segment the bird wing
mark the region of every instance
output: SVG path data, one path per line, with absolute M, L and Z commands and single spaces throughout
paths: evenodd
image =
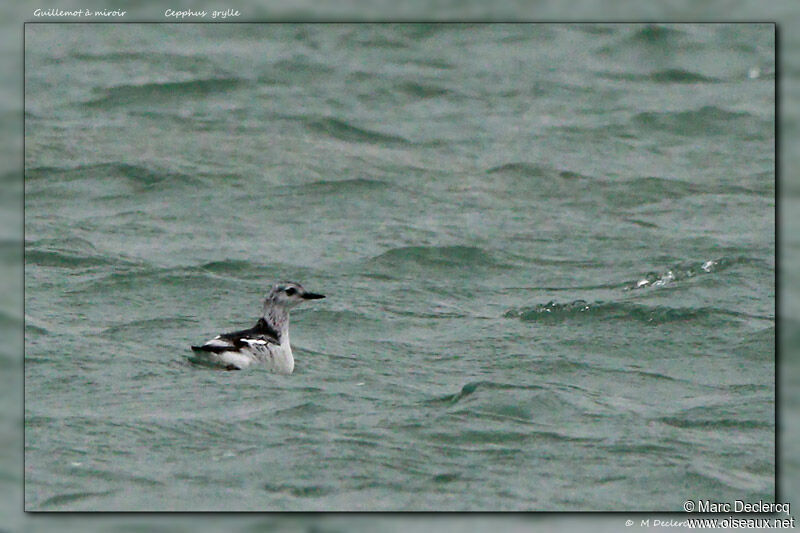
M 280 345 L 280 336 L 263 318 L 258 321 L 254 327 L 247 329 L 219 335 L 208 341 L 201 346 L 192 346 L 192 350 L 219 353 L 227 351 L 237 351 L 247 347 L 255 347 L 259 345 L 275 344 Z

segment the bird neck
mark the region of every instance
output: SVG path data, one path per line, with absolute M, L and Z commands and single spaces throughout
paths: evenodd
M 289 325 L 289 310 L 282 306 L 266 305 L 264 310 L 263 317 L 270 327 L 272 327 L 282 338 L 287 334 Z

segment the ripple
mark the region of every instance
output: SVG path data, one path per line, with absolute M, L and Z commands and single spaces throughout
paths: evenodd
M 335 194 L 347 194 L 361 192 L 367 192 L 388 189 L 391 185 L 379 180 L 360 178 L 352 178 L 354 179 L 334 180 L 324 180 L 312 182 L 298 187 L 293 187 L 293 189 L 298 189 L 303 193 L 326 195 Z
M 240 274 L 256 270 L 260 267 L 250 261 L 230 259 L 224 259 L 209 262 L 203 264 L 198 267 L 201 270 L 212 272 L 216 274 Z
M 97 266 L 117 264 L 117 261 L 110 258 L 99 256 L 91 256 L 72 254 L 60 251 L 35 250 L 25 251 L 25 263 L 48 267 L 69 268 L 84 268 Z
M 399 85 L 397 88 L 400 92 L 415 98 L 430 98 L 444 96 L 451 94 L 451 91 L 432 84 L 423 84 L 415 82 L 406 82 Z
M 65 294 L 100 293 L 106 293 L 113 294 L 113 291 L 134 289 L 139 292 L 145 284 L 152 283 L 163 287 L 200 288 L 207 291 L 209 286 L 218 286 L 225 283 L 241 291 L 241 280 L 233 277 L 229 278 L 218 275 L 202 267 L 186 266 L 159 268 L 141 265 L 136 268 L 125 269 L 119 268 L 98 278 L 73 284 L 70 289 L 66 290 Z
M 629 37 L 629 41 L 637 43 L 662 46 L 673 45 L 680 39 L 687 35 L 683 32 L 675 29 L 660 25 L 651 24 L 637 31 Z
M 94 267 L 102 267 L 112 265 L 117 268 L 129 268 L 141 265 L 137 261 L 114 254 L 104 253 L 96 249 L 94 245 L 88 241 L 78 238 L 66 238 L 62 239 L 43 239 L 32 241 L 26 241 L 24 257 L 26 264 L 47 267 L 74 269 L 90 269 Z
M 373 263 L 391 265 L 396 268 L 404 263 L 412 263 L 416 264 L 442 267 L 475 266 L 491 266 L 496 264 L 495 259 L 487 252 L 481 248 L 468 246 L 457 246 L 414 246 L 394 248 L 369 260 Z
M 517 318 L 526 322 L 550 323 L 606 321 L 612 320 L 641 322 L 651 325 L 658 325 L 679 322 L 698 322 L 717 326 L 722 322 L 737 318 L 749 317 L 745 314 L 713 307 L 691 308 L 676 308 L 664 306 L 651 306 L 628 302 L 600 302 L 590 303 L 584 300 L 577 300 L 567 303 L 550 302 L 533 306 L 509 310 L 503 315 L 507 318 Z
M 56 495 L 47 499 L 36 507 L 41 510 L 46 510 L 50 508 L 57 507 L 73 503 L 90 498 L 101 497 L 113 494 L 118 490 L 110 490 L 108 491 L 92 492 L 88 491 L 84 492 L 66 493 Z
M 713 485 L 719 484 L 736 489 L 738 495 L 743 491 L 748 491 L 771 494 L 774 484 L 774 471 L 762 474 L 758 474 L 713 463 L 707 460 L 697 459 L 690 463 L 688 471 L 704 480 L 708 486 L 705 490 L 712 490 Z
M 322 83 L 322 79 L 331 75 L 336 72 L 336 69 L 324 63 L 316 62 L 304 57 L 298 56 L 290 59 L 280 60 L 270 66 L 266 72 L 258 76 L 257 81 L 261 84 L 267 84 L 281 86 L 285 85 L 315 83 Z
M 729 111 L 716 106 L 705 106 L 693 111 L 643 112 L 636 115 L 632 118 L 633 125 L 641 130 L 656 133 L 670 133 L 675 135 L 693 137 L 705 137 L 709 135 L 735 135 L 750 138 L 766 137 L 771 134 L 773 130 L 771 121 L 763 120 L 749 113 Z
M 774 424 L 768 421 L 750 420 L 742 420 L 731 418 L 723 418 L 721 419 L 713 418 L 690 419 L 671 417 L 658 419 L 665 424 L 679 428 L 700 428 L 710 430 L 733 429 L 749 430 L 752 429 L 769 429 L 774 428 Z
M 480 389 L 487 390 L 543 390 L 544 387 L 533 385 L 518 385 L 488 381 L 471 382 L 466 384 L 456 393 L 446 395 L 427 401 L 434 404 L 441 403 L 454 404 L 472 395 Z
M 211 78 L 184 81 L 149 83 L 138 85 L 122 85 L 102 90 L 103 96 L 84 103 L 85 106 L 105 108 L 136 103 L 181 99 L 227 92 L 240 87 L 245 84 L 245 80 L 238 78 Z
M 621 72 L 611 72 L 601 73 L 600 76 L 607 79 L 623 81 L 646 82 L 650 82 L 670 84 L 677 83 L 695 84 L 700 83 L 716 83 L 720 81 L 719 79 L 705 76 L 696 72 L 680 69 L 663 69 L 644 74 Z
M 318 415 L 332 411 L 319 403 L 311 402 L 306 402 L 299 405 L 296 405 L 282 409 L 276 410 L 274 414 L 276 418 L 284 417 L 287 419 L 298 419 L 301 417 L 309 415 Z
M 336 492 L 337 488 L 319 485 L 302 485 L 276 484 L 266 483 L 263 487 L 264 490 L 268 492 L 284 492 L 298 498 L 315 498 L 324 496 Z
M 699 276 L 723 272 L 739 265 L 758 264 L 762 262 L 748 257 L 723 257 L 716 259 L 712 259 L 696 262 L 686 262 L 677 264 L 661 273 L 649 272 L 638 280 L 628 283 L 626 289 L 635 290 L 651 287 L 660 287 L 683 281 Z
M 551 168 L 539 165 L 525 162 L 512 162 L 493 167 L 485 171 L 489 174 L 495 174 L 499 173 L 506 174 L 513 174 L 537 177 L 543 177 L 553 172 Z
M 105 328 L 95 335 L 106 337 L 117 337 L 128 338 L 132 332 L 140 332 L 145 336 L 153 331 L 162 331 L 166 328 L 179 328 L 196 324 L 198 320 L 192 319 L 188 319 L 184 317 L 175 316 L 173 317 L 164 317 L 148 319 L 136 320 L 119 324 Z
M 400 136 L 388 134 L 355 126 L 345 121 L 333 118 L 325 118 L 323 119 L 306 121 L 307 126 L 316 133 L 322 134 L 341 141 L 352 142 L 376 144 L 383 146 L 390 146 L 407 145 L 412 144 L 408 140 Z
M 123 178 L 130 184 L 143 188 L 179 184 L 197 184 L 197 179 L 193 176 L 175 172 L 149 168 L 145 166 L 116 162 L 74 166 L 75 167 L 35 167 L 26 170 L 26 181 L 35 183 L 39 180 L 48 179 L 55 179 L 60 182 L 74 180 L 93 180 L 97 179 L 106 180 L 113 178 Z M 39 192 L 35 190 L 28 192 Z

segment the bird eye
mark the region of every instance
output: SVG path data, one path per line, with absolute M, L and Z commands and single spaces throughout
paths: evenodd
M 291 287 L 290 287 L 286 289 L 285 288 L 285 292 L 289 297 L 297 292 L 295 288 Z

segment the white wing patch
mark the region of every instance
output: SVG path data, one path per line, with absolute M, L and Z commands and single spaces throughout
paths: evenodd
M 247 343 L 251 346 L 256 345 L 262 345 L 262 346 L 267 344 L 267 341 L 266 341 L 262 339 L 255 339 L 241 338 L 242 341 Z
M 205 343 L 204 346 L 219 347 L 232 347 L 232 344 L 229 342 L 222 339 L 218 336 L 210 340 Z

